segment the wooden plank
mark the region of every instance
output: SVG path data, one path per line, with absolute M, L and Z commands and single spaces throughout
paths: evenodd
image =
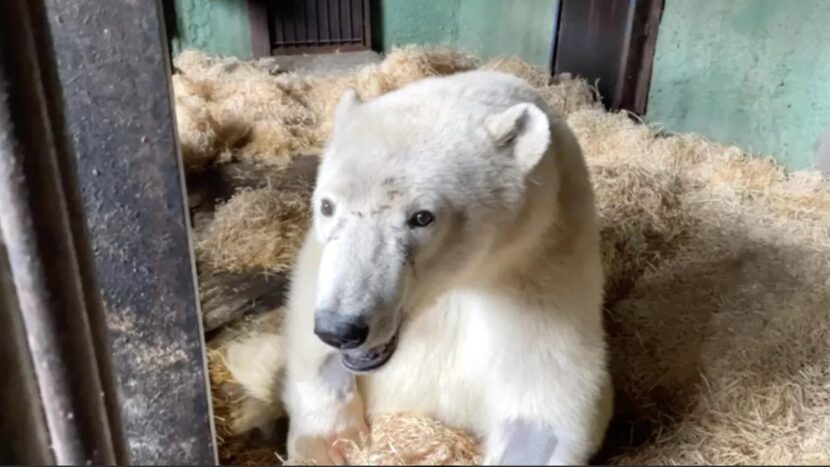
M 273 55 L 290 55 L 317 54 L 355 52 L 364 51 L 368 49 L 362 44 L 350 44 L 340 45 L 336 43 L 331 45 L 321 46 L 309 46 L 287 47 L 276 47 L 272 50 Z
M 631 111 L 641 116 L 646 114 L 648 97 L 653 67 L 653 63 L 659 26 L 664 6 L 664 0 L 653 0 L 637 7 L 632 23 L 629 51 L 621 84 L 623 91 L 620 100 L 620 107 Z
M 253 58 L 259 58 L 269 56 L 271 49 L 271 35 L 269 30 L 268 9 L 263 0 L 247 0 L 250 29 L 250 33 Z
M 299 193 L 310 198 L 320 158 L 314 155 L 297 156 L 286 169 L 272 170 L 247 162 L 233 162 L 210 168 L 203 172 L 190 176 L 187 183 L 189 195 L 202 201 L 192 207 L 194 229 L 201 228 L 201 215 L 206 218 L 204 222 L 210 222 L 217 202 L 225 202 L 241 189 L 273 189 L 275 197 L 287 192 Z M 282 305 L 285 298 L 287 275 L 274 273 L 264 270 L 253 270 L 236 273 L 213 270 L 207 264 L 199 264 L 199 284 L 204 326 L 206 332 L 211 332 L 246 315 L 270 311 Z
M 277 308 L 284 303 L 288 280 L 287 275 L 279 275 L 269 274 L 265 271 L 255 271 L 244 273 L 232 273 L 224 271 L 205 271 L 200 274 L 200 293 L 205 331 L 209 333 L 237 320 L 246 315 L 264 313 Z

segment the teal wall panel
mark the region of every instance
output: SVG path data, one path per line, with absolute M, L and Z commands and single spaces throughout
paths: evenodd
M 647 120 L 664 124 L 668 130 L 697 132 L 721 142 L 733 144 L 754 152 L 772 155 L 789 169 L 803 169 L 812 165 L 819 136 L 830 126 L 830 0 L 666 0 L 662 22 L 660 26 L 648 107 Z
M 552 56 L 559 0 L 380 0 L 380 18 L 375 21 L 375 34 L 380 37 L 379 43 L 385 52 L 396 46 L 408 44 L 441 45 L 450 45 L 469 51 L 486 58 L 500 56 L 515 56 L 549 69 Z

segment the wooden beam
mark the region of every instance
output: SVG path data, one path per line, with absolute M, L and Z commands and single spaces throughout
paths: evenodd
M 247 3 L 250 26 L 251 48 L 253 57 L 256 58 L 266 57 L 271 55 L 271 43 L 267 10 L 267 6 L 263 0 L 248 0 Z
M 604 104 L 611 109 L 624 109 L 639 115 L 645 114 L 658 28 L 665 0 L 562 0 L 555 56 L 554 70 L 556 74 L 567 72 L 587 79 L 592 84 L 596 82 Z

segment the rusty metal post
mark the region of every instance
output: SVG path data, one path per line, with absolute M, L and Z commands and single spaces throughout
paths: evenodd
M 104 302 L 125 436 L 132 464 L 213 464 L 217 461 L 195 271 L 189 236 L 189 221 L 172 102 L 169 61 L 161 0 L 42 0 L 51 44 L 46 52 L 57 57 L 56 84 L 66 124 L 73 174 L 77 179 L 88 228 L 97 282 Z
M 112 411 L 115 397 L 108 362 L 109 347 L 102 332 L 103 317 L 89 293 L 87 268 L 89 258 L 78 252 L 77 247 L 84 235 L 75 219 L 71 181 L 61 171 L 62 141 L 59 136 L 62 118 L 49 103 L 48 77 L 54 70 L 54 62 L 40 54 L 39 47 L 44 38 L 43 23 L 38 20 L 37 1 L 19 1 L 5 2 L 0 20 L 0 231 L 5 252 L 0 263 L 0 301 L 4 334 L 10 334 L 11 342 L 4 341 L 3 371 L 11 371 L 9 384 L 20 392 L 3 391 L 0 405 L 3 409 L 2 431 L 20 444 L 8 446 L 7 456 L 11 462 L 55 462 L 61 464 L 111 464 L 124 461 L 118 418 Z
M 0 257 L 0 371 L 14 380 L 0 391 L 0 462 L 80 464 L 216 464 L 216 455 L 205 356 L 180 158 L 178 151 L 160 0 L 9 0 L 0 7 Z

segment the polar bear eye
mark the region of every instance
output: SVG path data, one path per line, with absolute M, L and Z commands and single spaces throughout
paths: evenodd
M 422 228 L 427 226 L 431 224 L 434 220 L 434 216 L 431 212 L 427 211 L 417 211 L 408 221 L 408 225 L 412 228 Z
M 334 205 L 331 201 L 327 199 L 323 199 L 321 203 L 320 210 L 321 214 L 326 217 L 330 217 L 333 214 L 334 210 Z

